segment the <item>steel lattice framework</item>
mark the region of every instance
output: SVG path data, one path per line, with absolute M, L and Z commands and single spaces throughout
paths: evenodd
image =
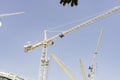
M 54 41 L 67 35 L 70 34 L 70 33 L 82 28 L 83 27 L 84 27 L 93 23 L 106 17 L 120 10 L 120 6 L 116 6 L 118 7 L 115 7 L 97 16 L 82 23 L 67 30 L 62 32 L 62 33 L 56 35 L 48 39 L 47 40 L 47 35 L 45 30 L 44 33 L 44 40 L 35 44 L 32 45 L 30 44 L 24 46 L 24 52 L 28 52 L 28 51 L 32 50 L 41 46 L 43 47 L 42 54 L 40 61 L 41 61 L 40 68 L 40 80 L 47 80 L 47 68 L 49 64 L 49 61 L 47 57 L 47 49 L 49 45 L 53 43 L 53 41 Z

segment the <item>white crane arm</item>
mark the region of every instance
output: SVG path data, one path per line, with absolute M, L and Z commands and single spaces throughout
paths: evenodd
M 22 14 L 24 14 L 24 12 L 16 12 L 18 13 L 14 13 L 4 14 L 0 14 L 0 17 L 4 17 L 17 15 Z
M 81 24 L 71 28 L 67 30 L 62 32 L 62 33 L 55 36 L 49 39 L 48 41 L 52 41 L 57 39 L 61 37 L 59 36 L 62 35 L 64 36 L 68 34 L 81 28 L 90 24 L 91 24 L 96 21 L 108 16 L 120 10 L 120 6 L 116 7 L 115 7 L 109 10 L 104 13 L 97 16 L 84 22 Z
M 74 27 L 68 30 L 63 32 L 64 35 L 68 34 L 83 27 L 93 23 L 94 22 L 108 16 L 120 10 L 120 6 L 116 7 L 115 7 L 107 11 L 106 12 L 95 17 L 86 21 L 81 24 Z
M 110 15 L 120 10 L 120 6 L 116 6 L 118 7 L 115 7 L 109 10 L 104 13 L 97 16 L 82 23 L 81 24 L 71 28 L 67 30 L 62 32 L 62 33 L 56 35 L 51 38 L 46 40 L 39 43 L 36 43 L 36 44 L 32 46 L 33 45 L 27 46 L 25 48 L 26 50 L 23 51 L 29 52 L 28 51 L 38 47 L 41 46 L 43 46 L 44 43 L 48 45 L 49 44 L 55 40 L 56 40 L 63 37 L 68 34 L 81 28 L 90 24 L 91 24 L 96 21 L 108 16 L 109 15 Z M 29 49 L 26 48 L 28 47 Z

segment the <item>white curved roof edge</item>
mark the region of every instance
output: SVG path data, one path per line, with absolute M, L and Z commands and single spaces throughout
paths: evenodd
M 14 80 L 24 80 L 24 79 L 16 75 L 9 73 L 1 72 L 0 70 L 0 76 L 1 76 Z

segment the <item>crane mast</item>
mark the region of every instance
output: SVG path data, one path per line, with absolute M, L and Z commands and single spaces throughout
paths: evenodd
M 95 63 L 96 57 L 98 53 L 98 51 L 102 37 L 103 33 L 103 30 L 101 30 L 98 40 L 95 52 L 93 55 L 92 61 L 90 66 L 89 67 L 90 73 L 89 71 L 88 78 L 91 80 L 92 78 L 94 73 L 93 68 Z
M 47 68 L 49 64 L 49 60 L 47 58 L 47 48 L 48 46 L 46 42 L 47 38 L 46 30 L 44 30 L 44 41 L 43 45 L 42 54 L 40 62 L 41 62 L 40 66 L 39 77 L 38 79 L 41 80 L 46 80 L 47 78 Z
M 94 75 L 94 71 L 93 70 L 96 58 L 96 57 L 98 53 L 98 51 L 102 37 L 103 33 L 103 30 L 100 31 L 102 32 L 100 32 L 97 44 L 95 51 L 95 53 L 93 55 L 92 61 L 90 66 L 89 67 L 90 73 L 89 71 L 88 78 L 90 80 L 94 80 L 94 76 L 92 75 Z M 84 68 L 82 61 L 82 59 L 80 59 L 80 66 L 83 79 L 83 80 L 87 80 L 87 79 Z
M 46 76 L 47 72 L 47 68 L 49 63 L 49 60 L 47 58 L 47 50 L 48 44 L 49 46 L 52 42 L 53 44 L 53 41 L 63 37 L 68 34 L 77 30 L 83 27 L 93 23 L 94 22 L 99 20 L 105 17 L 107 17 L 107 16 L 112 14 L 120 10 L 120 6 L 116 6 L 118 7 L 115 7 L 107 11 L 106 12 L 95 17 L 86 21 L 79 25 L 73 27 L 67 30 L 62 32 L 62 33 L 56 35 L 48 39 L 47 38 L 46 31 L 44 31 L 44 40 L 35 44 L 32 45 L 30 44 L 24 46 L 24 52 L 26 53 L 31 50 L 32 50 L 41 46 L 43 46 L 42 54 L 41 59 L 41 66 L 40 69 L 41 67 L 40 80 L 46 80 L 47 74 Z

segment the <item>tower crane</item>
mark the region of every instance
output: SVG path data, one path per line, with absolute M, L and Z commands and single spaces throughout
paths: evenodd
M 118 7 L 115 7 L 109 10 L 104 13 L 97 16 L 84 22 L 79 25 L 73 27 L 67 30 L 62 32 L 62 33 L 56 35 L 48 39 L 47 40 L 46 29 L 44 32 L 44 40 L 40 42 L 36 43 L 32 45 L 32 44 L 25 45 L 24 47 L 24 51 L 25 53 L 29 51 L 39 47 L 42 46 L 43 46 L 42 54 L 41 59 L 41 67 L 40 80 L 46 80 L 47 74 L 46 75 L 47 71 L 47 68 L 49 64 L 49 60 L 47 58 L 47 50 L 48 44 L 49 46 L 52 42 L 53 44 L 53 41 L 63 37 L 68 34 L 77 30 L 83 27 L 93 23 L 94 22 L 99 20 L 105 17 L 107 17 L 107 16 L 112 14 L 120 10 L 120 6 L 116 6 Z
M 98 51 L 100 44 L 103 32 L 103 30 L 101 30 L 98 40 L 95 52 L 94 52 L 91 64 L 89 67 L 90 73 L 89 71 L 88 78 L 90 78 L 90 80 L 91 80 L 92 77 L 94 73 L 93 68 L 95 63 L 96 57 L 98 53 Z
M 89 72 L 88 76 L 89 80 L 92 80 L 93 79 L 93 75 L 94 73 L 93 68 L 95 63 L 96 57 L 98 53 L 98 51 L 100 44 L 103 32 L 103 30 L 101 30 L 99 36 L 96 48 L 95 53 L 93 55 L 92 62 L 90 66 L 89 67 L 90 72 Z M 80 59 L 80 66 L 83 78 L 83 80 L 87 80 L 87 79 L 84 68 L 82 61 L 82 59 Z

